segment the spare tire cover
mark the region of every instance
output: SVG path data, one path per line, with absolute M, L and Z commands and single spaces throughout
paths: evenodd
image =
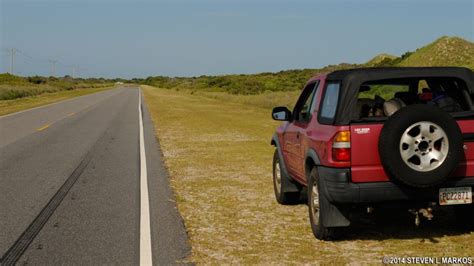
M 454 170 L 458 165 L 463 156 L 463 141 L 461 131 L 456 121 L 449 113 L 445 112 L 434 106 L 422 104 L 415 104 L 403 108 L 388 118 L 383 127 L 381 133 L 378 147 L 381 161 L 387 175 L 394 180 L 399 181 L 409 186 L 422 188 L 434 186 L 444 181 Z

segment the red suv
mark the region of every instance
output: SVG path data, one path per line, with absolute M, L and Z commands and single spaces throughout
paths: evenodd
M 474 222 L 474 208 L 472 202 L 472 189 L 474 185 L 474 74 L 470 69 L 453 67 L 424 67 L 420 68 L 366 68 L 337 71 L 316 76 L 308 81 L 292 112 L 285 107 L 274 107 L 272 115 L 274 120 L 285 121 L 277 130 L 270 143 L 276 147 L 273 162 L 273 180 L 276 199 L 280 204 L 295 204 L 300 200 L 303 193 L 307 193 L 310 222 L 315 238 L 328 240 L 339 228 L 351 225 L 349 214 L 361 206 L 370 213 L 375 207 L 391 205 L 407 206 L 414 215 L 417 225 L 422 217 L 433 219 L 433 209 L 454 205 L 456 215 Z

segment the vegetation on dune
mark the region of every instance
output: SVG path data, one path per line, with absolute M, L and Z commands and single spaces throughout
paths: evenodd
M 98 88 L 89 88 L 69 90 L 57 91 L 59 92 L 44 93 L 31 97 L 26 97 L 18 98 L 11 100 L 0 100 L 0 116 L 25 110 L 32 108 L 57 102 L 72 98 L 89 94 L 103 91 L 112 88 L 110 87 L 100 87 Z
M 386 54 L 379 54 L 364 64 L 368 67 L 375 67 L 381 65 L 386 64 L 389 62 L 391 62 L 397 58 L 398 58 L 397 56 Z
M 363 67 L 436 66 L 462 66 L 474 69 L 474 43 L 457 37 L 442 37 L 434 42 L 413 52 L 407 52 L 398 57 L 386 54 L 381 54 L 376 56 L 364 64 L 349 64 L 345 63 L 337 65 L 332 65 L 319 69 L 288 70 L 275 73 L 262 73 L 250 75 L 233 75 L 211 76 L 189 77 L 168 77 L 160 76 L 143 79 L 134 80 L 139 83 L 163 88 L 180 90 L 185 89 L 209 92 L 225 92 L 233 94 L 241 94 L 246 95 L 261 94 L 267 91 L 295 91 L 300 90 L 308 79 L 318 73 L 330 72 L 336 70 Z
M 368 66 L 459 66 L 474 69 L 474 43 L 471 42 L 458 37 L 448 37 L 444 36 L 431 43 L 412 52 L 407 52 L 399 57 L 387 56 L 382 54 L 375 57 L 365 64 Z
M 0 116 L 39 106 L 56 102 L 71 98 L 101 91 L 112 88 L 114 84 L 114 80 L 99 79 L 91 78 L 87 79 L 77 78 L 74 79 L 68 76 L 59 78 L 55 77 L 43 77 L 39 76 L 25 77 L 21 77 L 5 73 L 0 75 Z
M 302 85 L 311 77 L 318 73 L 333 71 L 339 69 L 344 69 L 358 66 L 354 64 L 340 64 L 338 65 L 331 65 L 321 69 L 286 70 L 275 73 L 263 73 L 248 75 L 244 74 L 236 75 L 208 76 L 192 77 L 177 77 L 173 78 L 160 76 L 156 77 L 150 77 L 139 81 L 140 83 L 169 89 L 189 89 L 205 91 L 216 91 L 227 92 L 233 94 L 244 94 L 244 95 L 264 93 L 266 91 L 289 91 L 300 90 Z
M 4 74 L 0 74 L 0 84 L 4 84 L 19 85 L 23 85 L 28 84 L 28 83 L 25 78 L 23 78 L 18 76 L 12 75 L 8 73 L 2 73 Z
M 417 50 L 397 65 L 401 66 L 462 66 L 474 69 L 474 43 L 457 37 L 442 37 L 434 42 Z
M 88 88 L 100 88 L 109 87 L 114 84 L 112 80 L 107 80 L 102 78 L 98 79 L 94 78 L 85 79 L 79 78 L 72 78 L 68 76 L 59 78 L 53 77 L 42 77 L 40 76 L 24 77 L 15 76 L 10 74 L 5 73 L 0 75 L 0 100 L 9 100 L 40 95 L 44 93 L 53 93 L 57 92 Z

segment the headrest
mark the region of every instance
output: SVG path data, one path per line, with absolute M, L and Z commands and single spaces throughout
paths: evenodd
M 406 106 L 404 102 L 401 99 L 397 98 L 392 98 L 391 100 L 384 102 L 383 107 L 384 113 L 387 117 L 392 115 L 400 109 Z

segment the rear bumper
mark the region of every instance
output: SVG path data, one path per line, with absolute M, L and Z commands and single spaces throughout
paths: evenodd
M 432 188 L 424 189 L 416 189 L 407 187 L 391 182 L 354 183 L 350 182 L 350 169 L 344 168 L 332 168 L 319 166 L 318 170 L 322 192 L 326 194 L 328 200 L 332 203 L 348 204 L 352 203 L 373 203 L 395 201 L 438 201 L 439 193 L 439 188 L 452 187 L 474 187 L 474 177 L 468 177 L 454 180 L 450 180 L 442 184 Z

